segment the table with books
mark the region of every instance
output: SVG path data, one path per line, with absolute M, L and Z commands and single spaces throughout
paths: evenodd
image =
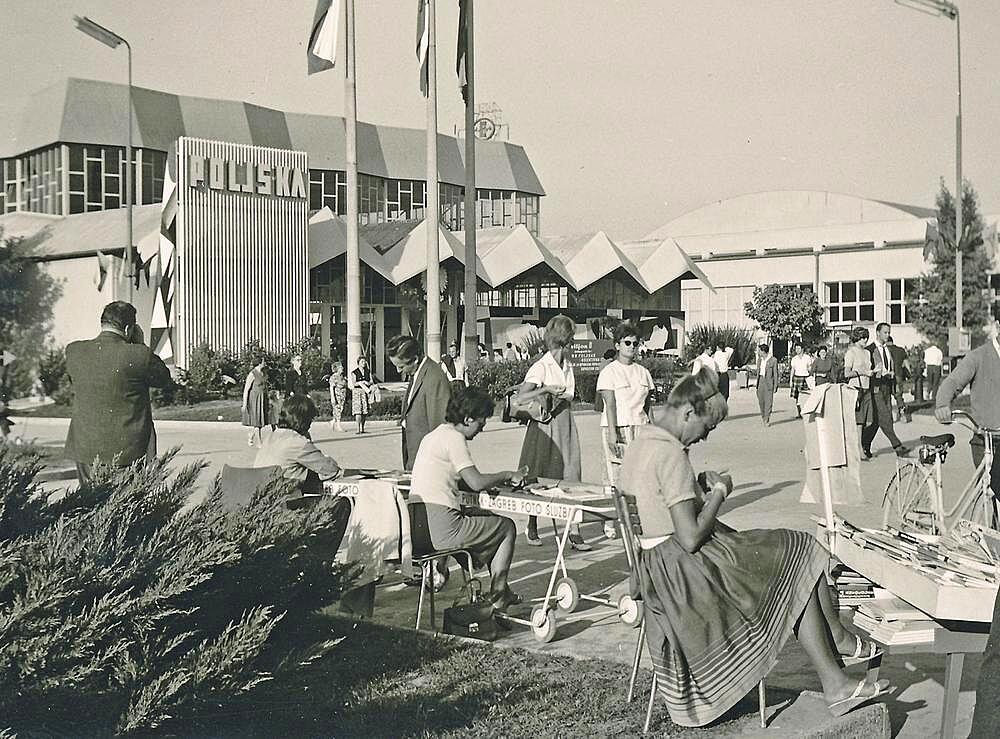
M 1000 536 L 995 532 L 965 521 L 946 537 L 907 533 L 891 529 L 885 530 L 861 529 L 837 517 L 832 549 L 840 563 L 832 572 L 841 608 L 854 608 L 853 625 L 883 646 L 883 655 L 923 653 L 939 654 L 945 657 L 945 692 L 940 737 L 953 737 L 965 654 L 981 654 L 985 649 L 998 590 L 997 563 L 1000 559 Z M 870 663 L 869 679 L 876 679 L 882 658 Z

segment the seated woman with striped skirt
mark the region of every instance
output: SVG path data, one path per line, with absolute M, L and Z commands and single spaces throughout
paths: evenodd
M 840 622 L 824 574 L 829 553 L 808 533 L 782 529 L 734 530 L 717 520 L 718 512 L 733 486 L 728 476 L 707 471 L 700 486 L 688 458 L 687 447 L 705 438 L 728 415 L 727 403 L 718 390 L 715 372 L 705 369 L 684 378 L 675 386 L 653 424 L 643 427 L 626 450 L 619 479 L 621 490 L 635 496 L 643 530 L 638 566 L 647 627 L 646 636 L 659 691 L 675 724 L 700 727 L 722 716 L 769 673 L 790 634 L 796 633 L 816 670 L 831 714 L 841 715 L 885 692 L 886 684 L 851 678 L 841 665 L 869 660 L 880 654 L 875 644 L 850 633 Z

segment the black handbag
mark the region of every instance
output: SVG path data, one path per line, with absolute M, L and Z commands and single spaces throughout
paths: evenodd
M 493 604 L 483 597 L 478 580 L 473 579 L 469 585 L 468 602 L 463 603 L 460 598 L 454 602 L 453 606 L 444 610 L 443 617 L 443 631 L 448 634 L 487 641 L 493 641 L 499 636 L 499 629 Z

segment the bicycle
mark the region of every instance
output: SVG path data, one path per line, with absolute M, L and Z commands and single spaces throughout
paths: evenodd
M 984 457 L 972 477 L 953 505 L 945 508 L 942 491 L 942 467 L 949 449 L 955 445 L 955 437 L 951 433 L 920 437 L 921 446 L 917 450 L 917 459 L 907 458 L 896 460 L 896 469 L 885 490 L 883 501 L 883 527 L 941 535 L 949 534 L 960 519 L 968 519 L 994 529 L 998 528 L 996 499 L 990 486 L 994 449 L 994 435 L 1000 435 L 1000 429 L 982 427 L 965 411 L 954 411 L 953 415 L 961 424 L 984 438 Z

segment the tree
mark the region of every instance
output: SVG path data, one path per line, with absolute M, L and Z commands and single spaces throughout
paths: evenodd
M 25 394 L 31 390 L 34 368 L 48 349 L 52 319 L 52 307 L 61 293 L 61 286 L 32 257 L 36 244 L 34 239 L 29 240 L 19 237 L 5 237 L 0 228 L 0 348 L 11 352 L 18 358 L 4 374 L 5 389 L 13 395 Z
M 948 328 L 955 325 L 955 200 L 942 179 L 936 202 L 938 212 L 936 236 L 931 234 L 926 247 L 932 268 L 922 275 L 919 294 L 907 296 L 907 317 L 921 333 L 933 342 L 943 345 L 947 343 Z M 977 193 L 968 183 L 964 183 L 962 200 L 963 232 L 961 240 L 963 281 L 963 325 L 973 330 L 975 340 L 981 338 L 978 334 L 986 320 L 991 302 L 987 294 L 990 259 L 984 244 L 984 225 L 979 210 Z
M 791 285 L 769 285 L 762 288 L 756 287 L 753 294 L 753 301 L 745 303 L 744 310 L 746 316 L 757 323 L 760 329 L 767 332 L 772 339 L 810 343 L 818 342 L 827 333 L 822 310 L 814 291 Z

